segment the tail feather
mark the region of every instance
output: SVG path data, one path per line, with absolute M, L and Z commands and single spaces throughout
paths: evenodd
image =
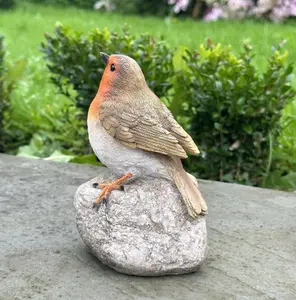
M 188 212 L 193 218 L 197 218 L 199 215 L 203 215 L 207 214 L 207 206 L 205 201 L 198 188 L 197 182 L 194 182 L 193 177 L 185 171 L 182 165 L 180 158 L 176 157 L 171 157 L 168 170 L 176 185 L 182 197 L 187 208 Z

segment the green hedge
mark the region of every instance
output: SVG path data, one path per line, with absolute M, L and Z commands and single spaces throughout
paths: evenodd
M 0 36 L 0 152 L 4 152 L 4 143 L 3 139 L 4 135 L 4 128 L 3 130 L 4 125 L 3 123 L 5 106 L 4 93 L 4 74 L 5 70 L 4 65 L 4 55 L 5 55 L 3 43 L 3 38 L 4 37 Z
M 80 8 L 89 9 L 93 9 L 94 5 L 96 1 L 94 0 L 28 0 L 35 3 L 36 3 L 48 5 L 67 6 L 75 6 Z
M 115 5 L 115 8 L 117 12 L 127 14 L 137 14 L 148 15 L 165 16 L 169 14 L 170 10 L 170 8 L 167 2 L 167 0 L 149 0 L 151 1 L 143 0 L 114 0 L 110 1 Z
M 18 81 L 22 76 L 24 71 L 25 65 L 24 61 L 20 60 L 13 63 L 5 61 L 5 56 L 4 37 L 0 35 L 0 152 L 15 152 L 18 147 L 29 141 L 30 136 L 26 135 L 22 125 L 20 125 L 21 130 L 14 130 L 13 125 L 16 121 L 11 119 L 10 115 L 11 111 L 11 107 L 12 99 L 11 100 L 12 93 L 15 88 Z
M 173 76 L 174 72 L 173 67 L 173 55 L 172 51 L 164 41 L 156 41 L 150 34 L 144 34 L 139 36 L 135 36 L 129 33 L 127 28 L 124 28 L 122 32 L 118 33 L 113 31 L 95 29 L 86 36 L 67 27 L 61 26 L 57 26 L 54 36 L 46 34 L 46 42 L 42 44 L 42 50 L 49 63 L 48 68 L 52 74 L 51 78 L 53 82 L 59 89 L 61 93 L 71 98 L 75 98 L 76 106 L 82 109 L 86 116 L 88 108 L 97 91 L 105 66 L 105 65 L 99 54 L 101 51 L 110 54 L 123 53 L 132 57 L 137 60 L 145 73 L 148 85 L 160 96 L 165 96 L 172 85 L 170 80 Z
M 95 29 L 86 36 L 60 25 L 54 35 L 46 35 L 46 40 L 42 45 L 42 50 L 49 62 L 48 67 L 52 75 L 52 80 L 62 93 L 75 100 L 78 108 L 82 108 L 85 116 L 89 105 L 96 92 L 105 66 L 99 56 L 100 50 L 109 53 L 123 53 L 131 56 L 138 61 L 144 72 L 149 86 L 169 107 L 176 117 L 191 134 L 201 149 L 202 155 L 185 161 L 186 167 L 197 176 L 202 178 L 264 186 L 266 180 L 274 169 L 283 166 L 282 162 L 273 160 L 272 155 L 278 144 L 277 139 L 281 131 L 281 111 L 295 97 L 295 92 L 291 86 L 292 65 L 285 64 L 287 54 L 277 47 L 273 50 L 268 60 L 267 70 L 262 74 L 253 64 L 254 53 L 247 44 L 239 55 L 235 55 L 229 46 L 214 45 L 208 42 L 195 51 L 171 49 L 163 40 L 157 41 L 150 35 L 133 36 L 125 29 L 119 33 Z
M 7 67 L 4 60 L 5 56 L 4 37 L 0 35 L 0 152 L 5 152 L 8 150 L 9 146 L 9 138 L 7 126 L 7 119 L 8 119 L 7 115 L 10 105 L 9 93 L 7 87 Z
M 15 4 L 15 0 L 0 0 L 0 9 L 8 9 L 13 8 Z
M 170 7 L 167 2 L 167 0 L 148 0 L 150 1 L 144 0 L 110 0 L 111 3 L 117 12 L 127 14 L 136 14 L 149 15 L 164 16 L 168 15 L 170 11 Z M 32 2 L 49 5 L 68 6 L 75 6 L 80 8 L 89 9 L 93 9 L 94 5 L 98 0 L 29 0 Z M 3 2 L 10 2 L 13 0 L 6 0 Z M 0 2 L 4 0 L 0 0 Z
M 186 87 L 188 100 L 190 98 L 188 114 L 191 123 L 190 130 L 193 137 L 197 142 L 204 156 L 191 160 L 191 168 L 200 178 L 210 178 L 215 180 L 235 182 L 257 185 L 263 185 L 266 177 L 270 172 L 272 167 L 271 162 L 272 149 L 278 146 L 277 139 L 282 131 L 281 122 L 282 109 L 295 98 L 295 92 L 291 86 L 292 73 L 293 69 L 292 65 L 284 65 L 288 53 L 281 53 L 280 49 L 275 48 L 268 59 L 268 65 L 266 71 L 262 74 L 253 64 L 254 53 L 249 45 L 245 45 L 243 50 L 238 56 L 234 55 L 230 47 L 215 46 L 210 43 L 201 46 L 197 52 L 188 52 L 185 58 L 188 65 L 186 72 L 188 87 Z

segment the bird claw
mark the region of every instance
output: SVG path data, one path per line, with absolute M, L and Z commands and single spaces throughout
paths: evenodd
M 100 205 L 100 203 L 98 204 L 95 202 L 93 202 L 92 208 L 95 209 L 97 209 L 97 211 Z
M 105 206 L 106 204 L 107 206 L 107 198 L 110 193 L 114 190 L 119 189 L 124 190 L 124 188 L 121 184 L 133 175 L 130 173 L 128 173 L 126 174 L 120 178 L 110 183 L 104 183 L 100 184 L 96 183 L 93 183 L 93 187 L 95 188 L 99 187 L 101 190 L 101 191 L 93 205 L 93 208 L 97 207 L 98 208 L 99 207 L 101 202 L 103 202 Z
M 104 206 L 107 206 L 107 197 L 104 196 L 100 202 L 99 203 L 95 202 L 97 201 L 93 202 L 93 206 L 92 207 L 93 209 L 97 209 L 97 212 L 102 203 Z
M 97 188 L 99 184 L 97 183 L 93 183 L 92 186 L 93 188 Z
M 105 196 L 102 201 L 102 204 L 104 204 L 104 206 L 107 206 L 107 198 Z

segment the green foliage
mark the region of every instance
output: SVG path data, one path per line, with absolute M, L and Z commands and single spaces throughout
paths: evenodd
M 69 161 L 71 162 L 81 164 L 88 164 L 92 165 L 103 166 L 103 164 L 99 162 L 95 154 L 90 154 L 86 155 L 79 155 L 74 157 Z
M 32 115 L 32 125 L 38 124 L 38 129 L 32 130 L 32 128 L 24 129 L 25 133 L 35 132 L 27 146 L 20 147 L 18 154 L 22 154 L 45 158 L 50 157 L 55 150 L 67 155 L 88 154 L 91 150 L 88 142 L 87 131 L 85 121 L 81 119 L 79 110 L 69 103 L 67 107 L 66 105 L 62 110 L 58 112 L 49 108 L 40 110 L 38 115 Z
M 138 12 L 141 14 L 148 14 L 160 16 L 164 16 L 168 15 L 169 11 L 170 11 L 170 7 L 167 0 L 152 0 L 148 1 L 144 0 L 138 0 Z
M 60 116 L 51 117 L 45 114 L 47 121 L 51 120 L 45 129 L 39 128 L 38 133 L 27 147 L 21 150 L 27 152 L 34 156 L 49 157 L 54 148 L 65 154 L 70 153 L 81 156 L 75 157 L 74 162 L 98 163 L 93 157 L 87 156 L 90 152 L 86 128 L 86 116 L 89 106 L 97 91 L 105 66 L 99 54 L 102 51 L 109 53 L 124 53 L 136 59 L 140 64 L 145 73 L 148 85 L 160 96 L 165 96 L 172 85 L 170 81 L 174 73 L 172 65 L 173 53 L 164 41 L 156 42 L 151 35 L 144 34 L 137 37 L 130 34 L 127 27 L 120 33 L 97 29 L 90 32 L 87 36 L 63 26 L 57 26 L 55 36 L 46 35 L 46 42 L 42 44 L 42 50 L 49 63 L 48 67 L 51 72 L 51 80 L 58 88 L 61 93 L 69 98 L 71 103 L 75 103 L 76 108 L 70 105 L 72 111 L 66 117 L 67 108 L 62 111 Z M 41 124 L 47 124 L 43 120 Z M 36 148 L 36 144 L 41 146 Z
M 6 70 L 4 64 L 4 59 L 5 53 L 3 43 L 3 38 L 4 37 L 0 36 L 0 152 L 4 152 L 4 115 L 8 105 L 6 98 L 5 100 L 4 85 L 4 78 Z
M 5 149 L 6 152 L 9 152 L 21 145 L 27 142 L 31 136 L 31 132 L 26 134 L 23 125 L 20 121 L 22 120 L 13 120 L 11 116 L 13 112 L 13 95 L 20 84 L 20 83 L 23 78 L 26 66 L 26 60 L 20 59 L 13 62 L 6 62 L 6 73 L 4 85 L 4 89 L 6 96 L 7 103 L 6 112 L 4 117 L 6 142 Z M 14 123 L 19 123 L 19 130 L 15 130 Z
M 295 93 L 291 86 L 292 73 L 293 69 L 292 65 L 285 66 L 287 53 L 282 54 L 279 47 L 274 49 L 268 61 L 268 68 L 262 75 L 252 63 L 254 55 L 250 46 L 245 45 L 243 51 L 236 57 L 232 52 L 231 47 L 224 47 L 213 45 L 210 41 L 205 45 L 201 45 L 199 51 L 193 52 L 187 51 L 185 58 L 188 64 L 187 76 L 188 86 L 184 87 L 187 99 L 191 99 L 187 112 L 191 120 L 190 132 L 202 151 L 202 156 L 192 159 L 189 166 L 199 177 L 216 180 L 242 183 L 256 185 L 265 185 L 265 179 L 275 167 L 272 163 L 272 152 L 278 145 L 278 138 L 282 129 L 280 120 L 283 108 L 294 99 Z
M 168 14 L 170 9 L 169 4 L 168 6 L 167 0 L 149 0 L 151 1 L 143 0 L 110 0 L 111 4 L 112 4 L 116 11 L 125 14 L 136 14 L 149 15 L 164 16 Z M 61 6 L 65 7 L 69 6 L 73 6 L 86 9 L 93 9 L 94 5 L 98 0 L 31 0 L 29 1 L 41 4 Z M 0 0 L 0 5 L 2 1 L 9 2 L 13 0 Z
M 88 9 L 92 9 L 96 1 L 94 0 L 29 0 L 32 2 L 49 5 L 65 6 L 66 7 L 71 6 L 75 6 L 81 8 Z
M 116 10 L 117 11 L 121 13 L 132 14 L 154 15 L 160 16 L 164 16 L 168 15 L 170 8 L 168 4 L 167 0 L 149 0 L 151 1 L 143 0 L 112 0 L 112 2 L 115 6 Z
M 194 49 L 210 35 L 214 41 L 232 45 L 234 53 L 238 53 L 244 40 L 248 38 L 255 47 L 256 56 L 252 58 L 252 62 L 261 73 L 268 66 L 265 57 L 269 56 L 271 46 L 277 43 L 282 39 L 288 39 L 285 47 L 289 52 L 288 62 L 294 62 L 296 58 L 296 52 L 294 46 L 295 27 L 293 21 L 285 24 L 262 23 L 249 20 L 244 22 L 234 21 L 225 22 L 221 21 L 208 23 L 202 22 L 194 22 L 188 18 L 183 20 L 173 19 L 169 23 L 160 18 L 156 18 L 137 16 L 121 16 L 117 14 L 78 9 L 74 7 L 63 7 L 38 5 L 19 0 L 15 10 L 2 11 L 0 19 L 0 30 L 5 34 L 9 53 L 6 57 L 6 67 L 13 71 L 13 62 L 23 60 L 18 65 L 25 65 L 24 75 L 11 94 L 10 107 L 6 114 L 9 118 L 9 132 L 14 138 L 13 148 L 26 144 L 30 145 L 30 139 L 40 135 L 45 144 L 44 151 L 38 151 L 38 155 L 45 157 L 51 156 L 55 150 L 67 155 L 75 156 L 75 153 L 90 153 L 86 133 L 85 120 L 80 121 L 79 111 L 72 106 L 74 103 L 62 95 L 57 94 L 56 86 L 50 83 L 49 79 L 50 73 L 47 69 L 38 47 L 41 43 L 43 32 L 50 32 L 57 19 L 79 31 L 87 32 L 96 27 L 102 28 L 106 26 L 113 30 L 118 29 L 121 23 L 127 22 L 131 26 L 130 31 L 133 35 L 138 35 L 144 32 L 150 32 L 156 37 L 164 35 L 167 42 L 173 47 L 183 46 L 189 49 Z M 265 187 L 289 189 L 293 188 L 293 175 L 296 171 L 293 162 L 296 162 L 296 133 L 296 100 L 288 104 L 283 111 L 281 135 L 273 145 L 271 170 L 265 181 Z M 192 92 L 188 87 L 187 74 L 181 71 L 187 67 L 187 63 L 182 61 L 183 49 L 174 54 L 174 68 L 180 78 L 173 77 L 173 86 L 167 92 L 168 102 L 178 120 L 188 131 L 190 118 L 188 111 Z M 194 167 L 194 163 L 198 158 L 189 159 L 192 171 Z M 53 142 L 55 138 L 53 133 L 61 137 L 58 143 Z M 75 125 L 71 131 L 71 122 L 82 122 Z M 71 99 L 76 95 L 70 87 Z M 84 160 L 85 156 L 81 155 L 80 163 Z M 261 38 L 264 29 L 264 39 Z M 68 106 L 72 108 L 67 112 Z M 67 139 L 68 134 L 73 135 Z M 55 147 L 50 149 L 52 143 Z M 63 131 L 66 126 L 68 131 Z M 63 145 L 69 148 L 64 149 Z
M 56 124 L 56 131 L 49 130 L 47 131 L 40 131 L 33 135 L 28 145 L 20 146 L 16 155 L 20 156 L 34 158 L 43 158 L 47 160 L 52 160 L 62 162 L 72 162 L 81 164 L 102 165 L 97 159 L 94 154 L 82 154 L 83 152 L 87 153 L 91 151 L 88 145 L 88 141 L 85 140 L 86 136 L 86 129 L 80 121 L 78 121 L 79 127 L 75 123 L 68 119 L 64 124 Z M 65 132 L 61 132 L 61 128 L 65 128 Z M 70 110 L 74 108 L 71 106 Z
M 267 71 L 262 75 L 253 64 L 254 56 L 250 46 L 246 45 L 238 57 L 233 54 L 230 47 L 215 46 L 210 43 L 201 46 L 198 53 L 182 47 L 173 52 L 164 41 L 156 42 L 152 36 L 147 34 L 138 37 L 130 34 L 125 27 L 121 34 L 107 30 L 93 30 L 87 36 L 63 26 L 57 26 L 55 36 L 46 35 L 46 42 L 42 44 L 42 50 L 49 61 L 49 69 L 53 75 L 52 80 L 62 93 L 76 102 L 76 106 L 83 111 L 85 118 L 89 105 L 95 94 L 105 67 L 98 54 L 102 51 L 109 53 L 124 53 L 136 59 L 142 68 L 148 84 L 154 92 L 164 100 L 178 120 L 192 135 L 202 150 L 203 155 L 189 160 L 188 169 L 203 178 L 265 186 L 270 186 L 276 176 L 281 176 L 286 188 L 292 185 L 286 182 L 295 175 L 287 173 L 289 163 L 273 158 L 274 149 L 278 148 L 278 138 L 282 130 L 281 119 L 282 110 L 293 98 L 295 93 L 290 84 L 293 68 L 291 64 L 286 67 L 284 63 L 287 55 L 281 53 L 281 49 L 275 49 L 267 64 Z M 277 174 L 272 171 L 280 163 L 283 173 Z M 76 153 L 88 154 L 86 150 L 80 151 L 78 147 Z
M 138 7 L 139 0 L 112 0 L 112 4 L 114 5 L 115 11 L 121 14 L 139 14 Z
M 265 187 L 281 189 L 290 190 L 296 190 L 296 101 L 294 101 L 286 106 L 283 111 L 282 124 L 283 129 L 281 134 L 278 140 L 279 144 L 277 148 L 273 151 L 273 161 L 274 169 L 267 177 L 265 181 Z
M 15 0 L 0 0 L 0 9 L 9 9 L 14 7 L 15 5 Z
M 273 161 L 273 171 L 268 174 L 265 179 L 264 186 L 265 187 L 278 189 L 291 190 L 296 190 L 296 153 L 288 148 L 278 147 L 274 152 L 272 157 Z
M 156 94 L 160 97 L 165 96 L 172 85 L 170 81 L 174 73 L 173 66 L 173 52 L 163 40 L 157 42 L 151 34 L 143 34 L 139 36 L 132 35 L 126 27 L 119 33 L 105 29 L 101 30 L 97 29 L 91 31 L 88 35 L 84 35 L 69 28 L 64 26 L 57 26 L 55 36 L 46 35 L 46 42 L 41 45 L 46 58 L 49 62 L 48 68 L 52 74 L 52 82 L 59 88 L 60 92 L 68 97 L 76 99 L 76 106 L 82 109 L 86 116 L 88 108 L 97 91 L 105 66 L 105 65 L 99 54 L 102 51 L 110 54 L 123 53 L 132 57 L 139 63 L 146 77 L 147 83 Z
M 11 96 L 14 89 L 15 89 L 16 83 L 23 75 L 24 65 L 22 60 L 18 61 L 14 63 L 5 63 L 4 59 L 5 57 L 5 50 L 3 40 L 5 39 L 0 35 L 0 152 L 6 152 L 15 147 L 15 140 L 12 132 L 11 131 L 11 122 L 10 118 L 11 106 Z

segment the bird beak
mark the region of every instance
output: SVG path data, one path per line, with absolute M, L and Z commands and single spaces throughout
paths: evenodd
M 108 64 L 109 55 L 108 55 L 105 53 L 104 52 L 100 52 L 100 54 L 102 58 L 106 65 Z

